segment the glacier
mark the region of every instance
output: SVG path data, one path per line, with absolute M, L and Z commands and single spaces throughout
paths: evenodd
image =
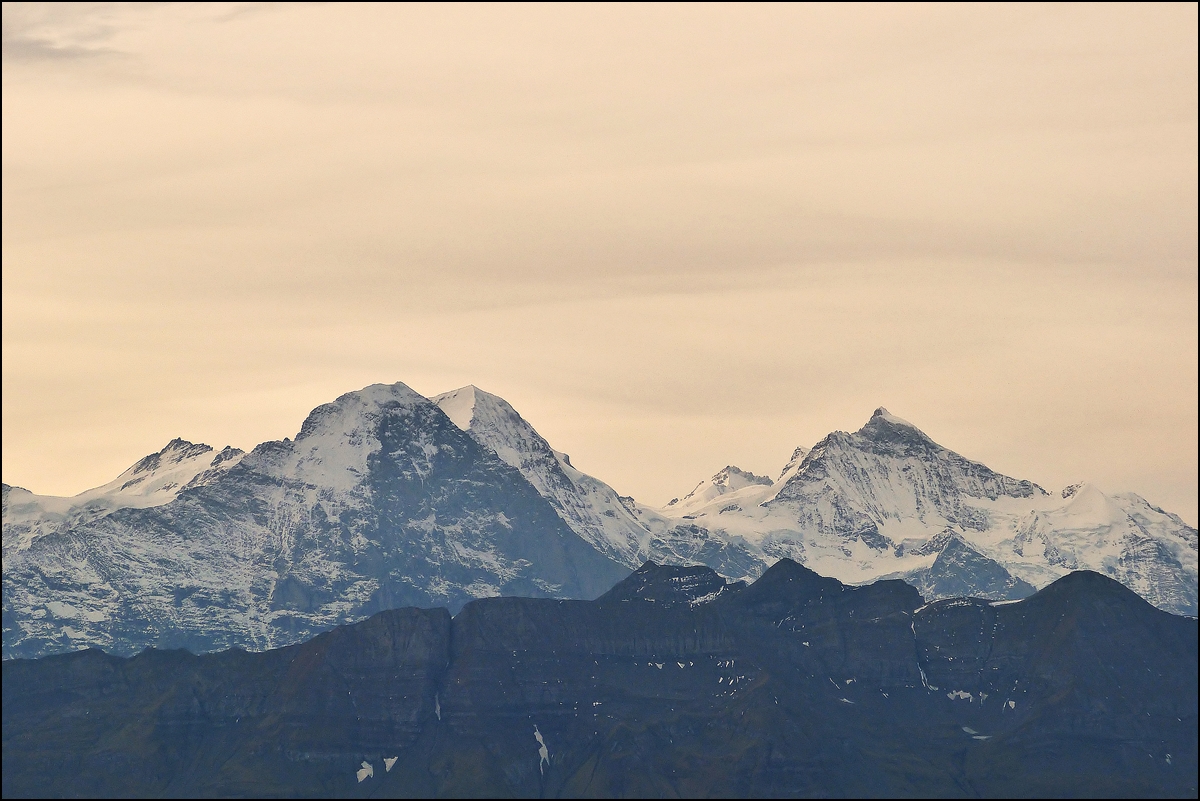
M 775 480 L 729 465 L 662 508 L 647 506 L 577 469 L 505 400 L 471 385 L 426 399 L 401 383 L 372 385 L 312 410 L 293 439 L 262 443 L 248 452 L 175 440 L 104 485 L 70 498 L 40 496 L 19 487 L 3 485 L 3 656 L 36 656 L 93 646 L 128 655 L 146 647 L 184 647 L 199 652 L 231 647 L 259 650 L 290 644 L 381 610 L 405 605 L 457 609 L 471 599 L 499 595 L 594 599 L 642 564 L 706 565 L 728 580 L 752 582 L 784 556 L 850 585 L 901 577 L 930 599 L 971 595 L 998 601 L 1025 597 L 1073 570 L 1090 569 L 1119 581 L 1162 610 L 1194 616 L 1197 610 L 1197 530 L 1133 493 L 1106 494 L 1094 485 L 1076 484 L 1053 494 L 1029 481 L 1003 476 L 938 444 L 912 424 L 879 408 L 857 432 L 833 432 L 811 447 L 798 446 Z
M 883 578 L 903 578 L 924 591 L 928 600 L 966 595 L 999 600 L 1022 598 L 1076 569 L 1090 569 L 1120 581 L 1163 610 L 1194 616 L 1197 612 L 1197 530 L 1133 493 L 1106 495 L 1094 485 L 1077 483 L 1053 495 L 1033 482 L 1004 476 L 933 441 L 913 424 L 879 407 L 857 433 L 833 432 L 814 445 L 797 447 L 775 481 L 730 465 L 660 509 L 641 504 L 578 471 L 503 399 L 470 386 L 434 397 L 456 424 L 515 468 L 550 501 L 564 521 L 596 548 L 633 570 L 648 560 L 663 564 L 704 564 L 729 579 L 753 581 L 780 558 L 787 556 L 821 573 L 855 585 Z
M 103 505 L 86 492 L 75 506 L 4 486 L 3 656 L 34 656 L 92 646 L 127 655 L 148 647 L 209 651 L 232 647 L 262 650 L 301 641 L 329 628 L 399 606 L 459 608 L 470 599 L 495 595 L 595 598 L 628 572 L 577 536 L 521 474 L 467 436 L 430 401 L 400 383 L 370 386 L 312 410 L 295 439 L 268 442 L 214 467 L 208 446 L 173 445 L 195 455 L 172 465 L 159 454 L 159 469 L 198 471 L 187 483 L 164 482 L 153 498 L 123 505 L 121 483 Z

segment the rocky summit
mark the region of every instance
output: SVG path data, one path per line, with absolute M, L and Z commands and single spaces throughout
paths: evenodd
M 1090 571 L 1072 573 L 1022 601 L 947 600 L 926 604 L 915 588 L 894 579 L 852 588 L 783 558 L 751 585 L 728 584 L 710 569 L 646 565 L 594 602 L 508 597 L 472 601 L 453 617 L 444 609 L 394 609 L 283 648 L 253 654 L 237 649 L 205 655 L 152 649 L 129 659 L 92 650 L 3 664 L 3 796 L 592 797 L 824 796 L 1195 797 L 1197 790 L 1197 620 L 1160 612 L 1117 582 Z
M 294 438 L 262 443 L 248 452 L 174 440 L 100 487 L 71 498 L 45 497 L 8 484 L 3 487 L 3 657 L 33 657 L 92 647 L 127 656 L 149 647 L 213 651 L 235 646 L 258 651 L 301 642 L 322 631 L 398 606 L 444 606 L 455 613 L 471 600 L 497 595 L 592 600 L 646 561 L 672 566 L 705 565 L 730 581 L 753 581 L 783 557 L 851 585 L 897 577 L 918 588 L 927 600 L 965 596 L 1018 600 L 1075 570 L 1090 569 L 1117 580 L 1162 610 L 1193 616 L 1197 611 L 1197 530 L 1133 493 L 1107 495 L 1094 486 L 1076 483 L 1054 494 L 1027 480 L 1006 477 L 937 443 L 918 428 L 880 407 L 856 433 L 833 432 L 811 447 L 798 446 L 775 480 L 730 464 L 663 508 L 651 508 L 577 469 L 504 399 L 470 386 L 427 399 L 398 383 L 365 387 L 312 410 Z
M 262 443 L 248 453 L 225 459 L 210 448 L 177 442 L 127 471 L 136 481 L 158 487 L 155 499 L 114 490 L 58 513 L 50 503 L 18 488 L 5 487 L 3 615 L 5 657 L 42 655 L 94 645 L 127 656 L 149 646 L 207 651 L 237 646 L 255 651 L 301 641 L 320 631 L 398 606 L 445 606 L 454 612 L 476 597 L 495 595 L 595 598 L 629 572 L 581 539 L 522 475 L 458 428 L 435 404 L 401 384 L 371 386 L 314 409 L 294 439 Z M 144 482 L 146 472 L 170 464 L 175 482 Z

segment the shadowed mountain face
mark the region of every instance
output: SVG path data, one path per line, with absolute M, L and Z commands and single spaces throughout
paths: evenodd
M 938 535 L 928 543 L 938 555 L 930 567 L 892 576 L 901 579 L 918 589 L 924 598 L 984 597 L 993 599 L 1016 600 L 1030 596 L 1036 591 L 1032 585 L 1011 575 L 1003 566 L 981 554 L 952 532 L 947 532 L 943 542 L 934 542 L 944 535 Z
M 508 402 L 471 385 L 433 398 L 457 425 L 523 475 L 583 540 L 632 570 L 648 559 L 661 564 L 705 564 L 727 578 L 754 580 L 780 557 L 788 557 L 856 585 L 889 576 L 915 581 L 928 599 L 971 595 L 1005 601 L 1022 597 L 1075 569 L 1094 569 L 1123 583 L 1160 608 L 1179 614 L 1196 614 L 1196 530 L 1134 494 L 1105 495 L 1093 486 L 1074 485 L 1052 496 L 1033 483 L 1001 475 L 938 444 L 913 425 L 879 407 L 857 433 L 833 432 L 810 449 L 797 447 L 776 481 L 729 465 L 660 509 L 650 509 L 573 467 L 566 455 L 556 450 Z M 951 533 L 959 540 L 944 557 L 939 556 Z
M 856 433 L 833 432 L 810 450 L 798 447 L 776 481 L 729 465 L 663 510 L 650 509 L 576 469 L 503 399 L 470 386 L 426 400 L 402 384 L 372 385 L 312 410 L 294 440 L 262 443 L 249 453 L 174 440 L 106 484 L 69 499 L 40 496 L 18 487 L 3 486 L 3 657 L 34 657 L 93 646 L 129 656 L 147 646 L 209 651 L 235 646 L 258 650 L 283 646 L 389 608 L 444 605 L 453 613 L 473 599 L 499 595 L 592 599 L 647 560 L 664 565 L 704 564 L 728 579 L 753 581 L 782 557 L 849 583 L 862 584 L 885 577 L 909 580 L 928 599 L 971 596 L 1002 600 L 1022 598 L 1074 569 L 1093 569 L 1119 581 L 1165 611 L 1196 614 L 1197 530 L 1133 494 L 1107 496 L 1090 485 L 1074 485 L 1051 497 L 1031 482 L 1009 478 L 954 453 L 882 408 Z
M 960 599 L 924 605 L 915 589 L 897 580 L 850 588 L 784 558 L 750 586 L 725 585 L 712 571 L 647 565 L 595 602 L 503 597 L 473 601 L 452 620 L 444 610 L 395 609 L 293 646 L 258 654 L 235 651 L 206 655 L 151 651 L 126 659 L 91 651 L 3 664 L 3 793 L 10 795 L 544 796 L 1192 796 L 1197 786 L 1197 621 L 1160 612 L 1112 580 L 1089 572 L 1073 573 L 1024 601 L 1002 604 Z
M 94 644 L 127 655 L 149 646 L 207 651 L 234 646 L 260 650 L 305 640 L 322 631 L 398 606 L 447 606 L 453 613 L 475 597 L 494 595 L 595 598 L 628 572 L 577 536 L 520 473 L 458 428 L 436 405 L 401 384 L 371 386 L 313 410 L 294 440 L 263 443 L 249 453 L 211 468 L 193 463 L 199 458 L 216 462 L 207 446 L 193 446 L 175 468 L 186 485 L 172 488 L 157 506 L 110 508 L 100 517 L 69 517 L 31 542 L 5 532 L 3 604 L 5 657 L 43 655 Z M 126 472 L 143 473 L 165 461 L 159 456 Z

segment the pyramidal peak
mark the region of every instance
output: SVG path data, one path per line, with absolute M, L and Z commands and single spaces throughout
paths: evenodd
M 866 424 L 856 432 L 856 435 L 870 440 L 882 442 L 919 442 L 930 445 L 934 444 L 933 440 L 916 426 L 910 422 L 890 413 L 883 407 L 878 407 Z
M 777 484 L 782 484 L 798 471 L 803 461 L 811 451 L 809 447 L 798 446 L 793 452 L 790 458 L 781 471 L 779 477 L 776 481 Z
M 642 541 L 649 539 L 649 532 L 634 515 L 632 498 L 627 506 L 610 486 L 574 468 L 567 454 L 553 448 L 507 400 L 471 385 L 430 397 L 453 423 L 506 463 L 520 471 L 524 477 L 551 505 L 572 530 L 603 553 L 632 568 L 643 562 Z
M 769 485 L 774 482 L 768 477 L 757 475 L 733 465 L 729 465 L 713 476 L 713 483 L 731 489 L 739 489 L 750 484 Z
M 473 385 L 469 385 L 431 397 L 431 401 L 440 407 L 456 426 L 464 431 L 469 431 L 474 417 L 476 404 L 480 394 L 486 394 Z
M 486 432 L 507 429 L 520 430 L 524 436 L 530 433 L 539 440 L 541 439 L 515 408 L 504 398 L 471 385 L 433 396 L 429 400 L 439 407 L 461 430 L 478 434 Z
M 506 463 L 519 468 L 535 453 L 542 454 L 553 451 L 544 440 L 505 399 L 471 385 L 434 396 L 429 399 L 441 409 L 454 424 L 497 453 Z
M 880 406 L 873 411 L 872 415 L 872 419 L 878 418 L 883 421 L 893 425 L 897 425 L 906 426 L 912 428 L 917 428 L 911 422 L 892 414 L 884 407 Z

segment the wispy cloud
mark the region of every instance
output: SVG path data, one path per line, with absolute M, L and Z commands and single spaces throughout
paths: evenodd
M 40 61 L 59 61 L 91 58 L 101 55 L 112 54 L 117 51 L 106 48 L 91 48 L 68 45 L 58 45 L 46 40 L 32 37 L 10 36 L 5 30 L 2 45 L 2 54 L 5 61 L 35 62 Z
M 2 52 L 4 62 L 61 62 L 115 55 L 120 52 L 108 44 L 116 29 L 111 20 L 117 9 L 113 4 L 66 3 L 62 4 L 36 3 L 4 4 L 2 27 Z
M 758 472 L 776 470 L 792 451 L 885 405 L 991 467 L 1052 487 L 1081 480 L 1136 492 L 1196 520 L 1196 5 L 1087 5 L 54 4 L 4 3 L 3 457 L 7 477 L 39 491 L 79 492 L 176 435 L 245 445 L 293 434 L 292 421 L 351 387 L 399 379 L 430 394 L 474 382 L 506 396 L 591 471 L 644 499 L 662 501 L 731 460 Z M 81 441 L 112 462 L 77 456 Z

